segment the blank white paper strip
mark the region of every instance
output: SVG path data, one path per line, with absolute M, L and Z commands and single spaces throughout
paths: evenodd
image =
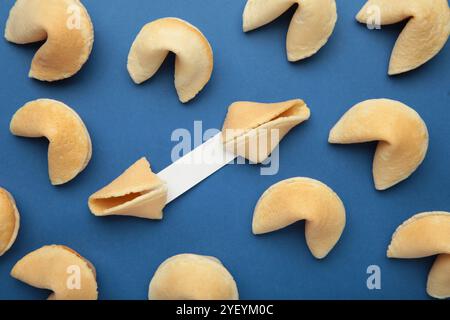
M 195 186 L 235 159 L 236 155 L 226 150 L 222 141 L 222 134 L 220 133 L 215 136 L 206 142 L 178 160 L 157 174 L 167 185 L 168 189 L 168 196 L 167 203 L 171 202 L 187 191 Z

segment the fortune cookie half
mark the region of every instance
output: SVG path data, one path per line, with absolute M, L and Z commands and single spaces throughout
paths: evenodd
M 346 221 L 346 213 L 344 205 L 338 195 L 326 185 L 319 181 L 303 177 L 285 180 L 274 185 L 267 190 L 261 197 L 258 202 L 254 211 L 253 224 L 253 233 L 257 235 L 268 233 L 282 229 L 292 224 L 301 220 L 306 220 L 305 231 L 305 235 L 308 246 L 312 254 L 319 259 L 325 258 L 339 240 L 344 229 Z
M 7 252 L 15 242 L 19 230 L 20 224 L 20 217 L 15 201 L 13 197 L 6 189 L 0 188 L 0 257 Z
M 243 30 L 246 32 L 256 29 L 271 22 L 280 16 L 292 6 L 298 3 L 298 7 L 291 21 L 287 36 L 286 44 L 288 61 L 298 61 L 309 57 L 315 54 L 326 44 L 334 29 L 337 19 L 337 13 L 335 0 L 248 0 L 243 15 Z
M 310 118 L 310 111 L 304 101 L 298 99 L 277 103 L 236 102 L 230 106 L 222 129 L 223 141 L 227 148 L 232 152 L 249 160 L 254 163 L 260 163 L 266 160 L 289 131 L 298 125 Z
M 35 138 L 45 137 L 49 140 L 48 157 L 48 167 L 50 179 L 53 185 L 60 185 L 68 182 L 73 179 L 82 171 L 87 167 L 92 155 L 92 146 L 90 137 L 87 129 L 79 115 L 72 109 L 63 103 L 55 100 L 45 99 L 39 99 L 26 104 L 16 112 L 11 121 L 10 128 L 12 134 L 22 137 Z
M 35 55 L 32 62 L 29 77 L 44 81 L 55 81 L 71 77 L 79 71 L 88 59 L 92 50 L 94 39 L 94 30 L 91 20 L 87 11 L 80 1 L 76 0 L 17 0 L 10 12 L 5 31 L 5 37 L 8 41 L 18 44 L 27 44 L 46 40 Z
M 419 166 L 423 161 L 428 150 L 429 138 L 427 127 L 418 113 L 401 102 L 387 99 L 375 99 L 361 102 L 350 109 L 339 121 L 330 132 L 329 142 L 336 144 L 347 144 L 379 141 L 376 151 L 373 164 L 373 175 L 376 189 L 385 190 L 408 178 Z
M 403 223 L 396 231 L 393 236 L 386 255 L 391 258 L 414 259 L 438 255 L 428 276 L 427 291 L 430 296 L 441 299 L 450 298 L 450 212 L 426 212 L 414 216 Z
M 49 246 L 45 246 L 28 254 L 15 264 L 11 272 L 11 276 L 34 287 L 54 291 L 49 297 L 48 300 L 97 300 L 98 296 L 97 288 L 96 273 L 94 266 L 87 260 L 71 249 L 67 247 L 59 245 L 53 245 Z
M 213 54 L 212 49 L 208 41 L 201 31 L 192 25 L 185 21 L 177 18 L 161 18 L 145 25 L 137 36 L 130 50 L 128 58 L 128 70 L 131 77 L 135 83 L 140 84 L 151 78 L 158 70 L 170 52 L 176 54 L 175 67 L 175 85 L 180 101 L 185 103 L 194 98 L 210 80 L 213 69 Z
M 151 281 L 149 288 L 149 300 L 238 300 L 239 296 L 237 286 L 232 276 L 219 260 L 213 257 L 203 256 L 191 254 L 181 254 L 168 259 L 159 266 Z
M 89 199 L 88 204 L 91 211 L 94 215 L 98 216 L 119 215 L 132 216 L 149 219 L 162 219 L 163 215 L 163 208 L 165 207 L 167 199 L 167 185 L 157 177 L 152 171 L 149 163 L 146 158 L 141 158 L 112 182 L 107 186 L 93 194 Z
M 415 69 L 424 64 L 438 54 L 446 43 L 450 34 L 450 9 L 447 0 L 369 0 L 360 11 L 356 17 L 359 22 L 372 25 L 377 24 L 384 25 L 388 25 L 400 22 L 408 19 L 407 23 L 397 40 L 390 59 L 389 74 L 394 75 L 406 72 Z

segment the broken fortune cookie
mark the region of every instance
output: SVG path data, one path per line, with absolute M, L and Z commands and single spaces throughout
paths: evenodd
M 141 158 L 112 182 L 107 186 L 93 194 L 89 199 L 88 204 L 91 211 L 94 215 L 98 216 L 119 215 L 132 216 L 149 219 L 162 219 L 163 215 L 163 208 L 165 207 L 167 199 L 167 188 L 165 184 L 157 175 L 152 172 L 150 165 L 146 158 Z
M 228 150 L 249 160 L 254 163 L 261 163 L 266 160 L 284 137 L 295 127 L 310 118 L 310 111 L 305 102 L 298 99 L 277 103 L 235 102 L 229 108 L 222 130 L 223 142 Z

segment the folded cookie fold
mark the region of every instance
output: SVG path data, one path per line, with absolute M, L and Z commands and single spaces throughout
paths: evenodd
M 18 44 L 24 44 L 45 41 L 34 56 L 29 74 L 33 78 L 44 81 L 52 81 L 61 80 L 72 76 L 78 72 L 88 59 L 92 49 L 94 38 L 94 31 L 92 22 L 86 9 L 79 0 L 17 0 L 10 12 L 5 31 L 5 37 L 8 41 Z
M 94 215 L 98 216 L 119 215 L 132 216 L 149 219 L 162 219 L 163 215 L 163 208 L 165 207 L 167 199 L 167 188 L 164 182 L 159 179 L 152 171 L 149 163 L 146 158 L 141 158 L 112 182 L 107 186 L 93 194 L 89 199 L 88 204 L 91 211 Z
M 260 163 L 267 159 L 283 138 L 296 126 L 310 118 L 310 111 L 304 101 L 298 99 L 277 103 L 236 102 L 230 106 L 222 129 L 223 141 L 228 150 L 255 163 Z

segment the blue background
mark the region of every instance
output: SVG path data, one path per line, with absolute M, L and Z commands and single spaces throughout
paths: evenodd
M 269 25 L 246 35 L 241 30 L 244 1 L 202 0 L 132 0 L 126 1 L 84 0 L 95 26 L 95 41 L 93 53 L 82 71 L 71 79 L 49 84 L 27 78 L 30 62 L 39 45 L 19 46 L 0 40 L 0 148 L 0 184 L 15 195 L 21 215 L 21 229 L 14 247 L 0 259 L 0 299 L 41 299 L 47 297 L 47 292 L 27 286 L 10 277 L 9 273 L 15 262 L 31 251 L 47 244 L 65 244 L 80 252 L 97 266 L 100 299 L 146 299 L 149 281 L 159 264 L 172 255 L 189 252 L 217 256 L 236 278 L 241 299 L 426 299 L 426 279 L 434 258 L 415 260 L 388 260 L 385 253 L 392 234 L 398 225 L 415 213 L 432 210 L 450 210 L 450 109 L 450 51 L 447 45 L 439 55 L 420 69 L 397 77 L 388 77 L 387 70 L 390 53 L 403 24 L 385 27 L 380 31 L 369 31 L 353 18 L 365 1 L 337 1 L 339 18 L 333 36 L 322 50 L 310 59 L 291 64 L 286 60 L 285 37 L 293 9 Z M 259 175 L 259 166 L 228 166 L 168 206 L 163 221 L 157 222 L 125 217 L 95 218 L 86 206 L 89 195 L 110 181 L 142 156 L 147 156 L 157 173 L 171 163 L 171 132 L 177 128 L 193 129 L 194 120 L 202 120 L 204 128 L 221 128 L 229 103 L 241 100 L 272 102 L 299 97 L 305 100 L 312 110 L 312 119 L 291 132 L 281 144 L 281 166 L 279 174 L 271 177 Z M 430 147 L 426 160 L 410 179 L 385 192 L 378 192 L 374 188 L 370 169 L 376 144 L 336 146 L 327 143 L 328 132 L 344 112 L 355 104 L 366 99 L 383 97 L 400 100 L 418 111 L 428 125 L 430 133 Z M 262 192 L 276 181 L 297 176 L 306 176 L 324 181 L 340 195 L 347 209 L 347 226 L 338 244 L 326 259 L 319 261 L 313 258 L 304 241 L 304 223 L 299 223 L 276 233 L 255 237 L 251 232 L 253 209 Z M 173 83 L 173 56 L 168 60 L 154 78 L 140 86 L 133 84 L 126 70 L 127 55 L 132 42 L 144 23 L 166 16 L 180 17 L 199 27 L 212 44 L 215 55 L 215 67 L 212 79 L 196 99 L 185 106 L 178 102 Z M 25 103 L 36 98 L 51 98 L 61 100 L 75 109 L 86 123 L 93 141 L 93 157 L 88 167 L 73 181 L 61 187 L 52 187 L 48 181 L 45 139 L 22 139 L 9 134 L 9 122 L 15 111 Z M 382 290 L 369 291 L 366 286 L 366 268 L 374 263 L 382 268 Z M 14 0 L 6 0 L 0 4 L 0 20 L 4 24 Z

